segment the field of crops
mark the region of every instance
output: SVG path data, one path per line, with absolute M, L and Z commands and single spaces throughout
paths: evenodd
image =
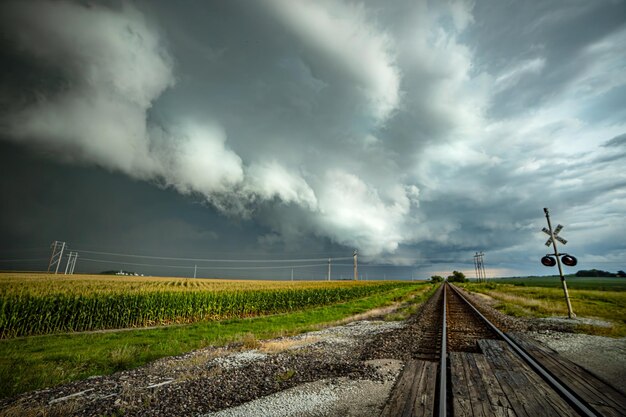
M 37 274 L 0 274 L 0 338 L 68 332 L 134 327 L 247 317 L 286 312 L 347 301 L 411 284 L 395 282 L 303 282 L 206 280 L 200 279 L 88 276 L 60 276 Z

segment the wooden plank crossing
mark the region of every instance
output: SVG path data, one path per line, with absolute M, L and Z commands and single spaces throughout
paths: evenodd
M 513 417 L 515 414 L 500 385 L 482 354 L 462 352 L 454 352 L 449 355 L 451 374 L 452 397 L 454 416 L 465 416 L 488 417 L 492 416 L 503 417 Z
M 626 416 L 626 395 L 600 378 L 566 358 L 561 356 L 557 352 L 536 340 L 524 335 L 513 333 L 508 336 L 515 341 L 553 375 L 566 384 L 581 398 L 605 417 L 621 417 Z
M 381 417 L 432 417 L 435 411 L 435 396 L 437 376 L 438 364 L 434 362 L 418 360 L 410 360 L 406 364 L 391 394 L 391 397 L 381 413 Z
M 461 352 L 449 353 L 453 412 L 454 417 L 547 417 L 578 416 L 577 412 L 555 392 L 514 353 L 513 353 L 505 342 L 493 340 L 479 340 L 479 345 L 484 354 Z

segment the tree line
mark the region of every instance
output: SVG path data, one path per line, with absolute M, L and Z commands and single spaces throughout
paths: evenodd
M 626 277 L 626 273 L 622 269 L 616 273 L 611 273 L 611 272 L 594 269 L 589 270 L 580 270 L 576 272 L 575 276 L 580 277 Z
M 464 273 L 457 271 L 453 271 L 452 274 L 447 277 L 447 281 L 450 282 L 467 282 L 467 279 Z M 431 282 L 441 282 L 445 279 L 443 277 L 438 275 L 433 275 L 435 276 L 431 276 Z

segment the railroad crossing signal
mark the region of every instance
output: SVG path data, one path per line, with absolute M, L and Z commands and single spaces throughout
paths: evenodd
M 567 241 L 556 235 L 561 231 L 563 226 L 559 224 L 553 231 L 550 218 L 548 207 L 543 209 L 546 217 L 548 228 L 544 228 L 541 230 L 550 236 L 545 246 L 552 246 L 554 253 L 552 254 L 548 254 L 541 259 L 541 263 L 545 266 L 551 267 L 557 264 L 568 310 L 568 316 L 570 319 L 576 317 L 572 309 L 565 279 L 561 265 L 561 256 L 564 264 L 568 266 L 575 266 L 577 262 L 576 258 L 565 253 L 559 253 L 557 247 L 556 240 L 566 245 Z
M 552 234 L 556 240 L 560 242 L 565 245 L 566 243 L 567 245 L 567 240 L 566 240 L 557 235 L 563 228 L 562 224 L 558 224 Z M 552 237 L 550 231 L 550 230 L 544 227 L 542 230 L 546 234 L 551 237 L 546 241 L 545 246 L 550 246 L 552 243 Z

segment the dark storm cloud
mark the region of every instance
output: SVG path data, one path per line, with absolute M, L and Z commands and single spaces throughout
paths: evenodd
M 607 141 L 603 146 L 608 147 L 618 147 L 625 146 L 626 144 L 626 133 L 619 135 Z
M 589 218 L 597 219 L 597 233 L 611 236 L 624 231 L 624 205 L 621 146 L 625 123 L 619 105 L 626 80 L 624 2 L 497 2 L 493 1 L 407 2 L 302 2 L 271 0 L 259 3 L 240 2 L 204 3 L 141 2 L 110 7 L 68 2 L 4 3 L 3 53 L 11 62 L 2 75 L 2 129 L 5 139 L 74 163 L 97 166 L 160 186 L 151 189 L 172 199 L 172 189 L 186 196 L 176 204 L 203 201 L 210 221 L 223 226 L 193 233 L 200 219 L 183 209 L 176 222 L 157 210 L 153 220 L 133 218 L 137 225 L 126 239 L 158 241 L 153 224 L 160 222 L 184 245 L 184 236 L 214 249 L 210 237 L 236 227 L 233 240 L 252 242 L 270 251 L 293 250 L 306 251 L 358 247 L 367 258 L 407 266 L 415 259 L 464 259 L 475 250 L 489 250 L 492 262 L 511 262 L 501 268 L 529 270 L 529 253 L 542 252 L 542 207 L 549 207 L 570 225 L 570 240 L 595 242 L 586 226 Z M 623 256 L 623 248 L 609 252 L 593 244 L 574 247 L 596 261 Z M 140 213 L 148 199 L 141 194 L 133 197 L 131 206 L 114 210 Z
M 613 55 L 619 61 L 624 50 L 618 42 L 610 51 L 590 50 L 592 45 L 625 30 L 626 3 L 622 1 L 600 1 L 596 2 L 555 0 L 542 2 L 513 2 L 481 1 L 476 3 L 474 13 L 481 18 L 475 26 L 468 28 L 468 41 L 476 46 L 476 66 L 484 71 L 500 73 L 496 80 L 496 93 L 489 111 L 496 117 L 506 117 L 530 110 L 539 105 L 562 99 L 561 95 L 587 74 L 605 55 Z

